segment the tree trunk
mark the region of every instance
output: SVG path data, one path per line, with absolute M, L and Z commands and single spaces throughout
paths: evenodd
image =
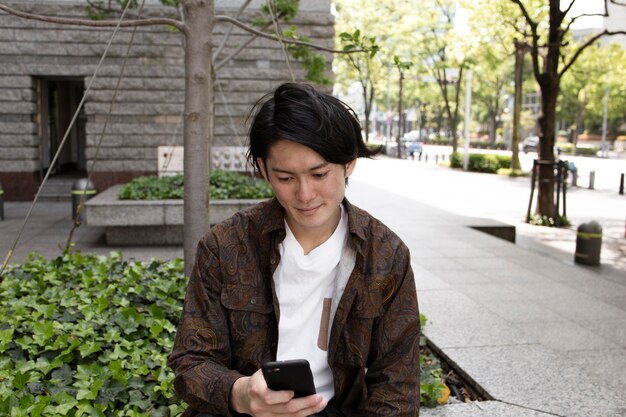
M 559 214 L 555 213 L 554 196 L 554 171 L 553 164 L 555 159 L 553 150 L 555 139 L 556 104 L 558 93 L 558 84 L 554 85 L 553 82 L 547 83 L 548 88 L 542 88 L 543 101 L 542 99 L 542 114 L 538 120 L 541 131 L 539 145 L 539 158 L 542 163 L 540 166 L 538 178 L 538 196 L 537 211 L 539 215 L 554 218 Z
M 209 183 L 209 167 L 210 139 L 212 135 L 213 103 L 213 77 L 211 60 L 212 54 L 212 35 L 215 14 L 213 0 L 184 0 L 183 5 L 187 18 L 188 34 L 185 45 L 185 72 L 184 147 L 184 251 L 185 275 L 190 276 L 193 267 L 197 243 L 205 233 L 209 225 L 209 199 L 208 195 Z
M 489 117 L 490 119 L 489 140 L 489 142 L 493 145 L 495 145 L 496 140 L 497 128 L 497 124 L 498 122 L 497 117 L 497 113 L 496 111 L 492 111 Z
M 539 145 L 539 158 L 541 162 L 538 177 L 538 196 L 537 211 L 539 215 L 554 218 L 560 214 L 555 212 L 554 195 L 555 184 L 553 164 L 555 160 L 554 153 L 556 117 L 556 108 L 559 91 L 560 78 L 558 69 L 560 54 L 560 50 L 563 40 L 563 32 L 561 28 L 563 17 L 558 0 L 550 0 L 550 23 L 548 35 L 548 46 L 544 64 L 544 70 L 538 82 L 542 93 L 542 114 L 538 120 L 541 131 Z
M 523 73 L 524 55 L 526 51 L 526 45 L 514 39 L 515 49 L 514 89 L 514 98 L 513 121 L 511 146 L 512 154 L 511 169 L 516 170 L 521 169 L 520 159 L 519 161 L 520 125 L 521 111 L 523 84 Z
M 402 157 L 401 140 L 403 133 L 403 80 L 404 76 L 403 75 L 403 71 L 400 70 L 399 83 L 399 95 L 398 110 L 399 114 L 398 125 L 397 148 L 397 156 L 400 160 Z
M 365 127 L 364 125 L 365 133 L 365 142 L 369 142 L 370 119 L 371 107 L 371 101 L 368 95 L 367 84 L 362 83 L 362 91 L 364 103 L 364 107 Z

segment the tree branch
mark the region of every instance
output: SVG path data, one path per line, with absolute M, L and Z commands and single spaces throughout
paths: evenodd
M 216 50 L 213 54 L 213 60 L 217 59 L 217 57 L 223 49 L 225 46 L 231 34 L 233 26 L 229 26 L 227 30 L 227 32 L 223 38 L 222 41 Z M 247 7 L 251 2 L 251 0 L 246 0 L 241 6 L 235 16 L 235 18 L 239 18 L 241 14 Z
M 252 34 L 249 39 L 248 39 L 243 43 L 234 51 L 222 60 L 214 65 L 214 69 L 216 72 L 219 70 L 244 49 L 258 37 L 257 35 Z
M 119 25 L 121 27 L 136 27 L 160 25 L 168 25 L 176 27 L 177 29 L 186 34 L 187 30 L 184 24 L 177 20 L 166 18 L 148 18 L 122 21 L 121 23 L 116 20 L 97 20 L 68 18 L 42 15 L 18 10 L 2 4 L 0 4 L 0 10 L 13 15 L 23 18 L 51 23 L 95 27 L 115 27 Z
M 334 49 L 325 47 L 308 42 L 285 38 L 282 38 L 256 29 L 236 19 L 226 15 L 216 15 L 214 20 L 230 23 L 244 30 L 261 37 L 281 42 L 290 44 L 306 46 L 319 50 L 334 53 L 343 53 L 366 52 L 368 51 L 364 49 L 352 49 L 348 51 Z
M 626 36 L 626 31 L 612 31 L 606 30 L 601 32 L 590 38 L 575 52 L 571 59 L 562 69 L 559 73 L 559 78 L 571 67 L 585 49 L 591 45 L 600 38 L 604 36 L 611 36 L 621 34 Z
M 565 15 L 567 15 L 573 6 L 576 1 L 577 0 L 571 0 L 570 4 L 569 5 L 563 13 Z
M 519 7 L 526 21 L 530 25 L 532 40 L 531 55 L 533 62 L 533 68 L 535 79 L 539 82 L 541 75 L 539 69 L 539 46 L 538 44 L 539 40 L 539 36 L 537 32 L 537 23 L 532 20 L 532 18 L 520 0 L 510 0 Z

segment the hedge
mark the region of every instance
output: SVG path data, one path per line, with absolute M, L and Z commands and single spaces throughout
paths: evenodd
M 209 180 L 210 184 L 209 197 L 216 200 L 229 199 L 259 199 L 273 197 L 273 192 L 271 186 L 263 180 L 237 173 L 215 170 L 210 173 Z M 121 187 L 118 193 L 118 199 L 143 200 L 182 199 L 184 195 L 184 177 L 179 175 L 159 177 L 151 176 L 144 176 L 136 178 Z
M 509 169 L 511 166 L 511 156 L 505 155 L 500 155 L 476 153 L 469 153 L 468 169 L 469 171 L 490 173 L 496 173 L 500 169 L 505 168 Z M 456 152 L 451 154 L 450 159 L 450 167 L 455 168 L 463 168 L 463 154 Z

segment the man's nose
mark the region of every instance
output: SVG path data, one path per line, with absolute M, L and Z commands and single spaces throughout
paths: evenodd
M 314 196 L 314 190 L 312 184 L 306 179 L 304 179 L 299 182 L 297 193 L 297 198 L 301 201 L 310 201 Z

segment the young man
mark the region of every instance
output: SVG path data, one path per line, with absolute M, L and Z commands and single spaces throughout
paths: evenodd
M 246 414 L 256 416 L 381 416 L 417 416 L 419 412 L 419 311 L 408 249 L 394 233 L 366 212 L 350 204 L 344 197 L 346 185 L 359 157 L 372 157 L 376 152 L 365 147 L 357 118 L 345 104 L 304 84 L 284 84 L 263 100 L 251 124 L 249 159 L 271 185 L 276 197 L 238 214 L 211 229 L 199 243 L 195 266 L 187 290 L 181 320 L 169 364 L 176 371 L 175 389 L 189 405 L 188 415 L 204 414 L 226 416 Z M 295 399 L 292 391 L 270 391 L 259 368 L 264 361 L 307 358 L 311 365 L 317 394 Z

